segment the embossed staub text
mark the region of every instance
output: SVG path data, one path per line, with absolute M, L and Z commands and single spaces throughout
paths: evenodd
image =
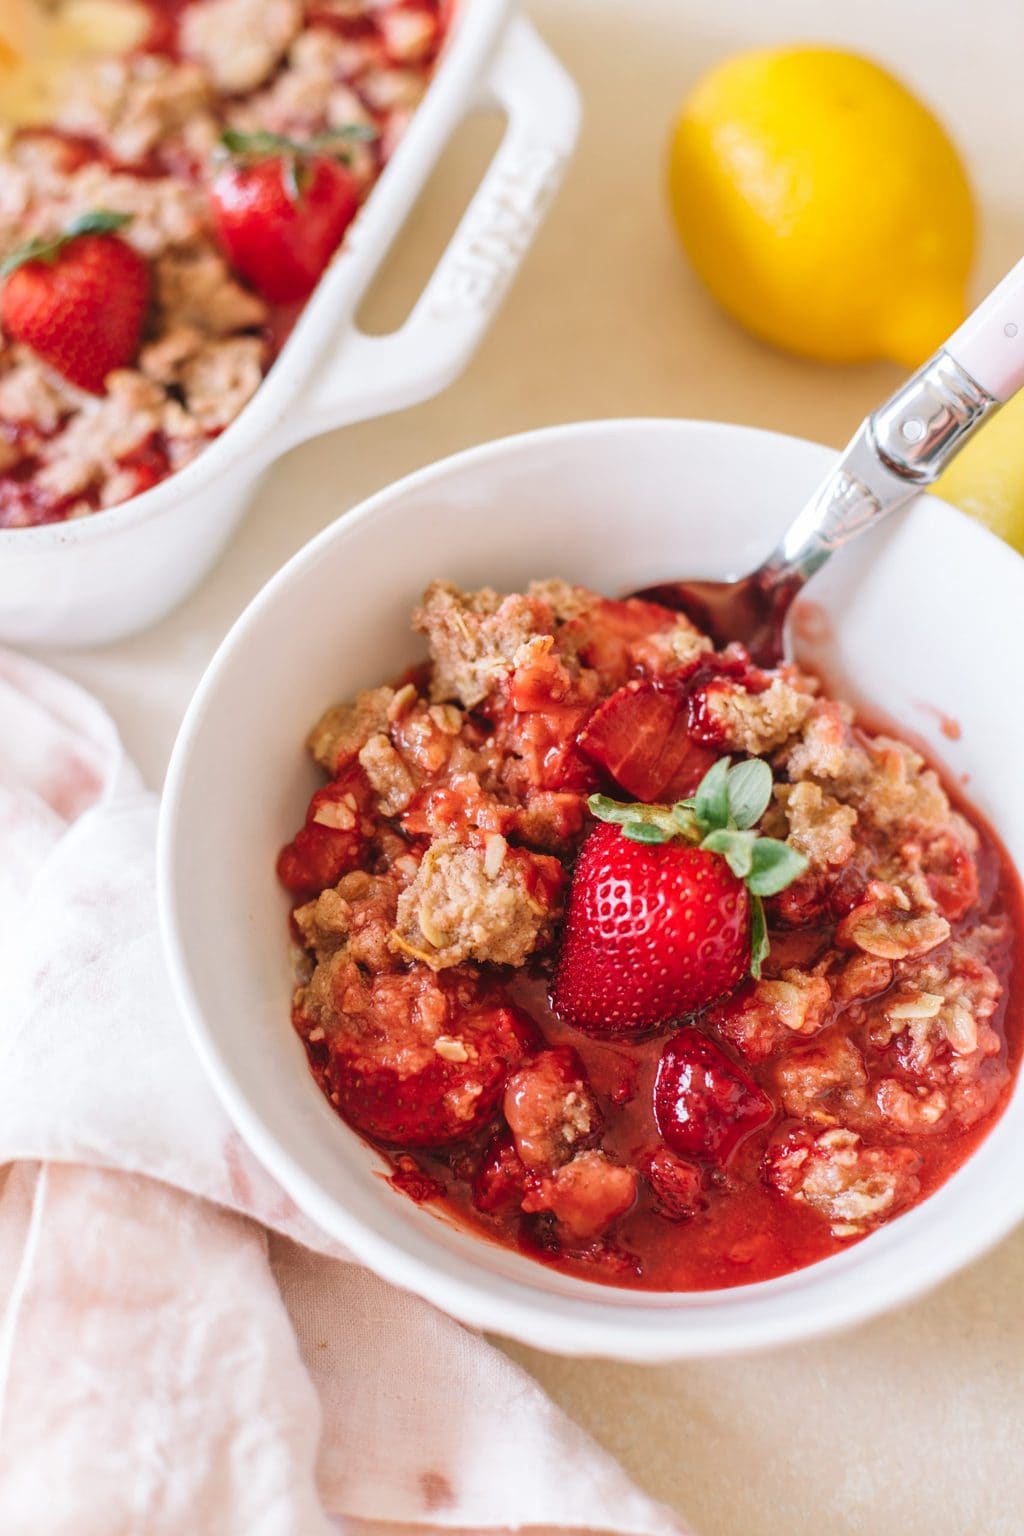
M 559 182 L 565 155 L 548 144 L 527 141 L 508 157 L 475 202 L 458 237 L 454 256 L 445 264 L 442 278 L 431 296 L 430 312 L 439 319 L 470 311 L 488 311 L 497 305 L 507 284 L 530 243 Z

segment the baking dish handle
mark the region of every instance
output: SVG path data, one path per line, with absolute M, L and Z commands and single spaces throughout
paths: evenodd
M 498 107 L 508 120 L 499 146 L 441 258 L 403 326 L 385 336 L 370 336 L 354 327 L 289 419 L 292 442 L 417 403 L 443 390 L 460 374 L 481 342 L 548 209 L 576 140 L 580 113 L 577 87 L 526 19 L 516 15 L 503 36 L 483 86 L 467 108 Z

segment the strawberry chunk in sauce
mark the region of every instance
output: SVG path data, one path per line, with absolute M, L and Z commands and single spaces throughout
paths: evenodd
M 750 1077 L 699 1029 L 691 1027 L 678 1032 L 664 1045 L 658 1067 L 654 1093 L 655 1121 L 669 1149 L 682 1156 L 695 1158 L 723 1166 L 745 1138 L 765 1125 L 776 1113 L 771 1099 Z
M 356 765 L 316 792 L 310 802 L 304 824 L 278 856 L 277 869 L 279 879 L 291 893 L 304 897 L 311 896 L 336 883 L 344 873 L 357 867 L 366 850 L 370 789 L 363 770 Z
M 634 679 L 609 697 L 592 715 L 578 737 L 580 749 L 590 760 L 604 769 L 613 781 L 628 794 L 643 801 L 673 801 L 691 794 L 715 758 L 715 753 L 694 740 L 688 729 L 688 697 L 682 686 Z
M 439 978 L 423 966 L 404 973 L 380 975 L 367 982 L 354 965 L 342 963 L 296 1002 L 295 1024 L 300 1034 L 314 1046 L 318 1072 L 334 1103 L 352 1125 L 385 1144 L 403 1147 L 439 1147 L 474 1136 L 488 1122 L 500 1100 L 509 1071 L 541 1042 L 531 1017 L 467 980 Z

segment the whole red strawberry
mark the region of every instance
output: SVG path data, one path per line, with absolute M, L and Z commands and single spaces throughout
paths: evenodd
M 594 795 L 587 804 L 602 823 L 587 838 L 575 868 L 551 1000 L 560 1019 L 595 1035 L 625 1034 L 662 1026 L 696 1012 L 731 991 L 748 970 L 758 975 L 767 944 L 761 898 L 782 888 L 806 869 L 806 860 L 787 844 L 757 835 L 753 829 L 771 798 L 772 778 L 769 765 L 755 758 L 734 767 L 723 757 L 706 773 L 693 798 L 670 807 L 619 803 Z
M 214 224 L 220 243 L 231 265 L 270 303 L 283 304 L 304 300 L 312 292 L 359 207 L 359 189 L 353 175 L 336 154 L 326 153 L 327 136 L 302 145 L 275 135 L 227 133 L 223 141 L 235 157 L 214 179 L 210 191 Z
M 131 364 L 137 354 L 150 293 L 150 270 L 144 258 L 114 233 L 128 221 L 127 216 L 97 210 L 73 221 L 60 235 L 48 240 L 35 240 L 15 251 L 0 268 L 5 281 L 0 299 L 0 317 L 8 337 L 31 348 L 45 362 L 73 384 L 95 394 L 102 394 L 108 373 Z
M 750 953 L 750 913 L 746 889 L 720 856 L 682 842 L 648 845 L 631 841 L 614 825 L 599 826 L 586 841 L 575 870 L 560 958 L 552 992 L 553 1008 L 562 1019 L 593 1034 L 618 1033 L 656 1026 L 693 1012 L 732 990 L 748 968 Z

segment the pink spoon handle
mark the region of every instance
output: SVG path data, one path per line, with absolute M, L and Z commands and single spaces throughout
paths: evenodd
M 1003 404 L 1024 386 L 1024 261 L 1020 261 L 992 291 L 948 340 L 943 350 L 992 397 Z

